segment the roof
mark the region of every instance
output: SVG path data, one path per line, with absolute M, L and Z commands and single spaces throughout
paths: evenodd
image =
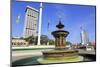
M 30 6 L 26 6 L 26 8 L 25 12 L 28 10 L 26 9 L 30 9 L 34 11 L 39 12 L 37 9 Z

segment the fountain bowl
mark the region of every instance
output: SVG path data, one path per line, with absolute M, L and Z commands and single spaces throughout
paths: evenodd
M 78 56 L 78 51 L 76 50 L 69 50 L 63 49 L 59 50 L 61 49 L 57 50 L 56 49 L 54 50 L 46 51 L 42 52 L 43 54 L 43 56 L 37 59 L 38 62 L 42 64 L 46 64 L 55 63 L 70 62 L 78 62 L 83 61 L 83 57 L 82 56 Z

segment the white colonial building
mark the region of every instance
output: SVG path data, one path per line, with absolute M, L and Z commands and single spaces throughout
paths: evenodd
M 12 46 L 28 46 L 28 42 L 23 39 L 15 38 L 13 38 L 11 44 L 12 42 Z

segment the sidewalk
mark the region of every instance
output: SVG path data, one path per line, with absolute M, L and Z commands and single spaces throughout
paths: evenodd
M 23 49 L 36 48 L 54 48 L 56 46 L 52 45 L 34 45 L 32 46 L 20 46 L 12 47 L 12 49 Z
M 41 56 L 42 55 L 42 51 L 49 50 L 53 50 L 51 49 L 45 49 L 41 50 L 31 50 L 19 51 L 12 51 L 12 61 L 14 61 L 26 58 L 37 56 Z

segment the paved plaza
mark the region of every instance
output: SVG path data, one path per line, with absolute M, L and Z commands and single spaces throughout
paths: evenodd
M 12 51 L 12 62 L 16 61 L 17 60 L 23 59 L 31 57 L 40 56 L 42 55 L 42 51 L 53 50 L 51 49 L 42 49 L 38 50 L 24 50 L 16 51 Z M 96 51 L 88 51 L 80 49 L 79 52 L 79 54 L 93 54 L 94 56 L 95 52 Z

